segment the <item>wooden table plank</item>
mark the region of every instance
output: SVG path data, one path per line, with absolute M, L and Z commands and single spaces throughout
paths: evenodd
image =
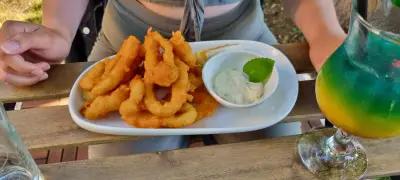
M 315 92 L 315 81 L 303 81 L 299 82 L 299 91 L 298 98 L 295 105 L 293 109 L 289 115 L 285 120 L 287 122 L 301 121 L 310 120 L 318 120 L 322 118 L 323 118 L 323 116 L 320 111 L 320 110 L 316 101 Z
M 77 152 L 76 160 L 84 160 L 88 159 L 88 146 L 79 146 Z
M 57 98 L 64 97 L 68 96 L 70 90 L 74 82 L 84 68 L 90 65 L 92 62 L 89 63 L 85 62 L 76 63 L 53 65 L 49 73 L 49 79 L 31 87 L 17 88 L 5 85 L 5 84 L 0 82 L 0 102 L 11 102 L 31 100 L 44 99 Z M 289 44 L 276 45 L 276 47 L 284 52 L 292 62 L 295 68 L 299 73 L 313 71 L 313 68 L 309 60 L 308 51 L 308 45 L 305 43 L 295 43 Z
M 158 153 L 106 158 L 39 166 L 43 173 L 48 179 L 57 179 L 61 180 L 76 179 L 95 179 L 99 180 L 106 179 L 300 179 L 315 179 L 308 171 L 307 172 L 299 161 L 296 152 L 296 143 L 299 136 L 292 136 L 239 143 L 192 148 Z M 399 150 L 400 142 L 400 138 L 392 138 L 394 139 L 374 140 L 363 140 L 361 141 L 367 151 L 369 160 L 369 165 L 367 177 L 381 176 L 399 174 L 400 172 L 400 155 Z
M 71 146 L 69 147 L 63 148 L 62 155 L 62 157 L 61 162 L 74 161 L 76 160 L 77 156 L 77 147 Z
M 315 70 L 311 63 L 309 56 L 309 48 L 308 44 L 304 42 L 305 43 L 298 43 L 282 44 L 274 45 L 277 49 L 281 50 L 289 59 L 292 63 L 298 73 L 311 72 L 315 71 Z
M 34 159 L 37 165 L 38 164 L 45 164 L 47 161 L 49 155 L 49 151 L 48 150 L 44 150 L 42 151 L 30 151 L 31 155 Z
M 24 142 L 30 150 L 37 150 L 53 148 L 60 148 L 68 146 L 74 146 L 104 143 L 126 140 L 134 140 L 138 137 L 130 136 L 117 136 L 107 135 L 90 132 L 79 127 L 72 121 L 67 106 L 55 106 L 51 107 L 39 108 L 16 111 L 9 111 L 8 114 L 10 120 L 17 130 L 19 135 L 21 136 Z
M 53 148 L 60 148 L 73 145 L 76 146 L 94 144 L 113 142 L 136 139 L 138 137 L 126 136 L 115 136 L 93 133 L 80 128 L 73 122 L 68 110 L 68 106 L 56 106 L 50 107 L 34 108 L 16 111 L 9 111 L 8 114 L 10 120 L 14 125 L 29 149 L 33 150 Z M 314 94 L 314 81 L 305 81 L 300 83 L 300 88 L 299 97 L 295 107 L 288 117 L 283 121 L 286 122 L 308 120 L 322 117 L 316 104 Z
M 82 70 L 86 68 L 90 63 L 85 62 L 76 63 L 62 64 L 53 65 L 49 71 L 49 79 L 30 87 L 13 87 L 0 82 L 0 102 L 13 102 L 30 100 L 54 98 L 67 97 L 69 93 L 74 81 L 78 77 Z
M 56 163 L 61 162 L 62 157 L 63 149 L 59 148 L 60 149 L 54 149 L 50 151 L 49 152 L 47 160 L 46 164 L 47 163 Z

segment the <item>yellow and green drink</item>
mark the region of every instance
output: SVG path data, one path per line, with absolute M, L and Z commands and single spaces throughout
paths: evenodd
M 380 138 L 400 136 L 400 12 L 400 1 L 394 0 L 352 0 L 352 6 L 351 21 L 348 36 L 343 44 L 328 58 L 318 74 L 316 82 L 316 98 L 320 108 L 326 119 L 339 128 L 335 133 L 324 131 L 309 133 L 300 137 L 297 148 L 300 158 L 306 168 L 323 179 L 357 179 L 363 176 L 367 167 L 367 158 L 364 149 L 352 135 L 367 138 Z
M 368 31 L 365 32 L 357 30 L 350 33 L 348 38 L 344 44 L 337 49 L 335 53 L 331 56 L 323 66 L 318 76 L 316 84 L 316 97 L 321 110 L 328 120 L 336 126 L 349 133 L 357 136 L 377 138 L 400 135 L 400 39 L 391 39 L 389 34 L 385 36 L 378 32 Z

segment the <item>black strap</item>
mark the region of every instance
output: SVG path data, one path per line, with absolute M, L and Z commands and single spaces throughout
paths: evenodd
M 367 20 L 368 10 L 368 1 L 366 0 L 357 0 L 357 10 L 360 15 L 366 20 Z

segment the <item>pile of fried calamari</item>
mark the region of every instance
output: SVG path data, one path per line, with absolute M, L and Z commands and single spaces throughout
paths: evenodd
M 172 36 L 169 40 L 164 38 L 157 32 L 149 30 L 147 34 L 143 45 L 136 37 L 132 36 L 128 37 L 123 43 L 118 53 L 113 57 L 102 61 L 98 63 L 86 73 L 79 83 L 85 103 L 81 110 L 82 115 L 86 118 L 92 120 L 103 118 L 112 112 L 118 111 L 125 122 L 136 127 L 143 128 L 177 128 L 187 126 L 192 124 L 198 120 L 213 114 L 219 105 L 208 93 L 203 84 L 201 77 L 201 65 L 189 45 L 182 36 L 180 32 L 174 32 Z

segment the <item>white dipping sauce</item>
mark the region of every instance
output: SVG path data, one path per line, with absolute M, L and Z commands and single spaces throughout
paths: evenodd
M 224 99 L 230 102 L 237 104 L 248 104 L 260 99 L 263 94 L 264 84 L 262 83 L 255 83 L 249 82 L 247 78 L 243 72 L 233 69 L 224 69 L 215 77 L 214 82 L 214 87 L 217 94 Z

